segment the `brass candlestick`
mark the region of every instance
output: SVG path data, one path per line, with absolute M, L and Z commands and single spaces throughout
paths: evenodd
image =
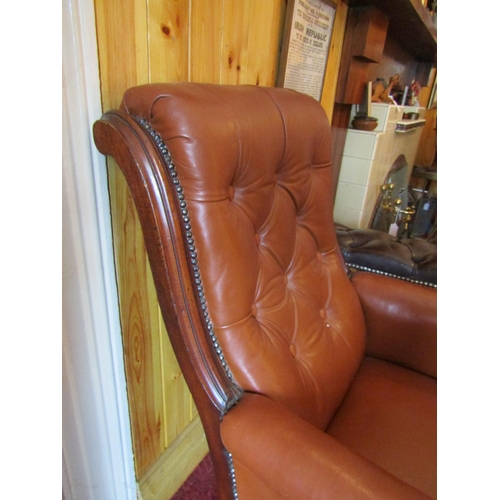
M 405 208 L 401 208 L 402 201 L 399 197 L 393 201 L 392 200 L 391 196 L 395 186 L 392 182 L 388 184 L 383 184 L 380 188 L 382 195 L 381 205 L 384 210 L 391 212 L 392 216 L 392 224 L 396 223 L 399 227 L 403 222 L 403 231 L 399 234 L 398 239 L 400 239 L 403 234 L 408 231 L 408 228 L 411 221 L 416 212 L 415 208 L 409 205 Z

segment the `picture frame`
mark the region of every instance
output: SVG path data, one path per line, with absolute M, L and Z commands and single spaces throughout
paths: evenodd
M 306 94 L 320 101 L 323 88 L 337 6 L 336 2 L 332 0 L 288 0 L 284 26 L 284 33 L 281 53 L 277 86 L 292 89 Z

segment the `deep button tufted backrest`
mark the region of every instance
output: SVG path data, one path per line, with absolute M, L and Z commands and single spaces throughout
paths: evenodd
M 279 402 L 320 428 L 325 428 L 342 399 L 358 367 L 365 346 L 365 327 L 357 297 L 345 273 L 334 232 L 330 126 L 322 107 L 313 99 L 290 90 L 247 86 L 223 86 L 203 84 L 156 84 L 131 89 L 124 95 L 123 109 L 148 121 L 161 136 L 171 154 L 187 202 L 208 311 L 218 340 L 235 379 L 244 390 L 264 394 Z

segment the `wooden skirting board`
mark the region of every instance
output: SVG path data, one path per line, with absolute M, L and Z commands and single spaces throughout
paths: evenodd
M 140 500 L 168 500 L 173 496 L 207 453 L 208 447 L 201 422 L 197 415 L 143 476 L 138 485 Z

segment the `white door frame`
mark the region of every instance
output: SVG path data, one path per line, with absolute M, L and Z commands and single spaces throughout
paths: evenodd
M 63 253 L 63 454 L 63 496 L 65 500 L 137 500 L 137 488 L 134 471 L 130 423 L 128 410 L 113 252 L 105 160 L 94 147 L 91 132 L 93 122 L 101 116 L 101 106 L 94 8 L 92 0 L 63 0 Z

